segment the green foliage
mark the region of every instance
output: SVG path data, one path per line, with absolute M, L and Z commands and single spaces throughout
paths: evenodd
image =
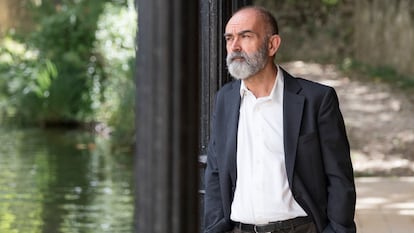
M 366 64 L 360 62 L 350 58 L 346 58 L 339 66 L 342 71 L 347 73 L 351 75 L 357 75 L 361 80 L 366 79 L 370 81 L 381 82 L 386 82 L 391 84 L 399 88 L 409 90 L 414 90 L 414 79 L 405 75 L 399 73 L 393 68 L 389 66 L 374 66 Z
M 12 118 L 18 122 L 24 122 L 28 123 L 35 122 L 43 117 L 47 108 L 47 100 L 50 94 L 51 83 L 57 78 L 58 72 L 54 63 L 46 59 L 40 59 L 37 52 L 32 50 L 27 49 L 24 45 L 7 38 L 1 42 L 0 57 L 0 72 L 2 75 L 0 82 L 0 91 L 1 89 L 0 103 L 2 111 L 3 121 Z
M 89 61 L 93 55 L 93 46 L 97 21 L 102 10 L 103 0 L 75 0 L 71 1 L 67 0 L 57 4 L 47 1 L 40 5 L 31 5 L 37 27 L 27 38 L 21 37 L 23 41 L 20 45 L 15 44 L 1 51 L 2 56 L 7 56 L 11 58 L 9 62 L 3 63 L 1 72 L 4 78 L 1 85 L 7 102 L 6 115 L 11 116 L 26 124 L 41 124 L 65 122 L 79 122 L 93 120 L 93 113 L 91 105 L 90 91 L 93 85 L 92 76 L 102 73 L 102 68 L 99 63 Z M 30 58 L 26 57 L 24 53 L 36 54 Z M 16 48 L 22 47 L 23 52 L 19 52 Z
M 339 0 L 322 0 L 322 3 L 328 6 L 334 6 L 338 4 L 339 2 Z
M 97 109 L 97 120 L 101 122 L 107 122 L 114 130 L 113 134 L 116 139 L 123 142 L 130 143 L 134 141 L 135 123 L 135 84 L 133 79 L 135 71 L 135 38 L 137 27 L 137 17 L 133 2 L 134 1 L 128 0 L 128 7 L 120 7 L 112 3 L 105 4 L 104 11 L 99 20 L 96 35 L 95 49 L 96 53 L 101 55 L 104 71 L 107 77 L 101 84 L 104 89 L 103 94 L 104 101 L 100 102 L 95 100 L 94 105 Z
M 26 0 L 27 5 L 32 12 L 35 28 L 31 35 L 14 34 L 1 41 L 0 54 L 0 93 L 1 119 L 3 123 L 8 119 L 12 119 L 13 123 L 32 124 L 42 125 L 50 123 L 56 124 L 70 122 L 81 123 L 100 122 L 110 126 L 117 138 L 130 142 L 133 138 L 135 113 L 134 115 L 135 86 L 133 78 L 135 63 L 135 38 L 137 22 L 137 18 L 133 0 L 82 0 L 36 1 Z M 28 4 L 35 2 L 42 4 Z
M 91 62 L 91 57 L 93 57 L 93 44 L 95 40 L 95 34 L 98 17 L 102 11 L 103 0 L 95 0 L 79 1 L 64 1 L 60 4 L 55 6 L 48 16 L 40 18 L 39 26 L 32 36 L 31 45 L 40 51 L 40 56 L 53 61 L 59 72 L 58 78 L 54 80 L 50 88 L 50 93 L 48 97 L 48 102 L 47 115 L 44 121 L 56 122 L 63 121 L 89 121 L 93 119 L 93 112 L 91 108 L 92 101 L 90 97 L 90 92 L 93 85 L 93 76 L 102 73 L 102 66 L 97 62 Z M 46 5 L 38 12 L 50 11 L 50 6 Z

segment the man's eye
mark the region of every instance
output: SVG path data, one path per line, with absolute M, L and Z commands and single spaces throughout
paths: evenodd
M 233 38 L 231 37 L 225 37 L 225 41 L 230 42 L 228 41 L 232 41 Z

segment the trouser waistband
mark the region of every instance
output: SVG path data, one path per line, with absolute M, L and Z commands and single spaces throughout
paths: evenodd
M 291 219 L 281 221 L 273 222 L 266 224 L 255 225 L 253 224 L 246 224 L 237 222 L 235 225 L 239 229 L 244 232 L 260 233 L 271 232 L 280 231 L 280 230 L 292 228 L 300 225 L 308 223 L 312 221 L 310 217 L 306 216 L 307 217 L 298 217 Z

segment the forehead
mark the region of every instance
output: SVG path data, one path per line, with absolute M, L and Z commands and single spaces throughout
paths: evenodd
M 244 10 L 242 11 L 237 13 L 233 16 L 230 19 L 227 24 L 225 29 L 226 33 L 236 33 L 240 31 L 247 30 L 257 31 L 259 28 L 260 23 L 259 20 L 258 13 L 252 10 Z

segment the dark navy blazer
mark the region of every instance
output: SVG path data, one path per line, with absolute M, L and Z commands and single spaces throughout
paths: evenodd
M 343 119 L 339 106 L 337 95 L 333 88 L 307 80 L 293 77 L 282 69 L 284 77 L 284 96 L 283 103 L 284 125 L 284 138 L 285 160 L 289 185 L 295 199 L 316 224 L 318 232 L 329 233 L 356 233 L 354 218 L 356 197 L 353 172 L 350 156 L 350 150 Z M 205 182 L 204 233 L 222 233 L 230 231 L 234 228 L 234 224 L 230 219 L 231 204 L 233 199 L 236 184 L 237 174 L 236 159 L 237 135 L 240 101 L 240 81 L 234 81 L 223 86 L 217 93 L 212 120 L 212 127 L 208 149 L 208 157 L 205 175 Z

